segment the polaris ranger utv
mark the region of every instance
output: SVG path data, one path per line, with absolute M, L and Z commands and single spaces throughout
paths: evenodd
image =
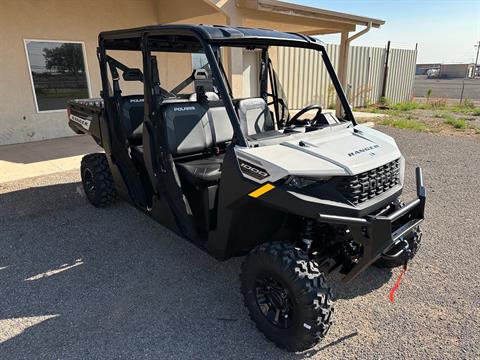
M 104 32 L 99 35 L 98 56 L 102 81 L 101 99 L 71 100 L 68 106 L 69 125 L 77 133 L 89 133 L 106 152 L 86 155 L 81 162 L 81 177 L 87 198 L 96 207 L 106 207 L 119 195 L 157 221 L 221 261 L 247 254 L 241 270 L 241 290 L 251 318 L 268 339 L 290 351 L 300 351 L 312 347 L 327 333 L 332 321 L 332 296 L 324 275 L 334 270 L 341 272 L 348 283 L 373 263 L 385 267 L 394 267 L 405 263 L 414 255 L 422 237 L 419 226 L 424 217 L 425 195 L 421 169 L 416 168 L 417 198 L 405 204 L 398 199 L 403 189 L 404 160 L 394 140 L 381 132 L 357 124 L 322 42 L 309 36 L 259 29 L 198 25 L 159 25 L 132 29 Z M 343 108 L 343 115 L 338 117 L 324 111 L 319 104 L 308 105 L 291 117 L 274 64 L 273 47 L 305 49 L 315 53 L 331 81 Z M 234 96 L 222 59 L 238 53 L 238 48 L 254 54 L 258 60 L 257 95 L 249 97 Z M 165 88 L 160 74 L 165 73 L 164 53 L 201 55 L 205 61 L 176 86 Z M 130 67 L 111 55 L 120 51 L 138 55 L 140 67 Z M 121 85 L 131 81 L 141 86 L 139 93 L 126 95 Z

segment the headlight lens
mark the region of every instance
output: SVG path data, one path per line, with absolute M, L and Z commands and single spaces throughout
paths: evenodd
M 308 187 L 308 186 L 316 184 L 317 185 L 324 183 L 330 180 L 333 177 L 324 177 L 310 178 L 293 176 L 289 176 L 285 182 L 285 185 L 295 188 L 300 189 Z

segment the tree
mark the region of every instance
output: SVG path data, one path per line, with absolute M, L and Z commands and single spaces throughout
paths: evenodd
M 50 49 L 44 47 L 43 52 L 46 63 L 46 68 L 49 70 L 54 70 L 60 72 L 67 72 L 77 77 L 78 74 L 84 72 L 84 61 L 82 49 L 82 44 L 65 43 L 60 46 Z

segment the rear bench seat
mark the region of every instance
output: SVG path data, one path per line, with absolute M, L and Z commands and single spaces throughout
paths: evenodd
M 162 110 L 165 122 L 169 149 L 175 160 L 176 167 L 182 182 L 187 182 L 195 186 L 209 186 L 218 182 L 221 175 L 221 165 L 223 161 L 223 156 L 207 155 L 214 147 L 232 140 L 233 130 L 223 103 L 213 104 L 208 109 L 198 103 L 185 101 L 187 102 L 164 103 Z M 137 145 L 136 150 L 143 153 L 143 147 Z
M 162 110 L 165 121 L 169 150 L 175 159 L 176 167 L 182 182 L 187 182 L 196 187 L 199 186 L 203 187 L 213 185 L 220 180 L 223 155 L 216 156 L 207 154 L 216 146 L 223 145 L 231 140 L 233 136 L 233 129 L 227 113 L 222 101 L 209 101 L 208 108 L 196 102 L 186 101 L 179 102 L 178 99 L 170 103 L 167 99 L 162 106 Z M 252 135 L 270 130 L 274 127 L 265 101 L 260 98 L 241 99 L 237 105 L 241 128 L 243 132 Z M 143 153 L 143 148 L 139 145 L 136 149 Z

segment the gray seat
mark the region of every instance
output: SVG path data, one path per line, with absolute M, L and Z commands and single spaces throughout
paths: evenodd
M 275 129 L 271 117 L 270 112 L 266 103 L 262 98 L 249 98 L 245 99 L 239 100 L 237 104 L 237 110 L 240 122 L 240 125 L 244 134 L 248 136 L 272 130 Z
M 220 179 L 223 156 L 208 155 L 214 147 L 232 140 L 233 134 L 233 129 L 226 111 L 223 106 L 207 108 L 197 103 L 183 102 L 184 103 L 166 104 L 163 108 L 166 127 L 169 149 L 173 156 L 185 158 L 176 161 L 176 165 L 180 178 L 184 181 L 194 185 L 207 186 L 216 183 Z M 189 155 L 197 156 L 192 161 Z

